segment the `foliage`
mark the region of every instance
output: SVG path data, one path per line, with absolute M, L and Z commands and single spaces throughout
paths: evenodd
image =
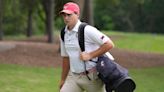
M 118 30 L 122 31 L 139 32 L 144 33 L 142 32 L 157 33 L 164 33 L 164 28 L 163 24 L 164 18 L 164 13 L 161 11 L 164 11 L 164 1 L 158 0 L 94 0 L 94 19 L 95 25 L 98 29 L 105 30 Z M 36 34 L 45 34 L 45 24 L 44 22 L 46 18 L 44 10 L 42 4 L 42 0 L 3 0 L 4 4 L 1 8 L 1 10 L 5 12 L 3 12 L 3 16 L 1 15 L 2 20 L 3 20 L 1 24 L 1 30 L 3 30 L 5 36 L 6 35 L 10 35 L 25 34 L 27 29 L 28 13 L 31 9 L 32 13 L 32 19 L 33 17 L 32 24 L 33 33 Z M 59 15 L 59 11 L 62 9 L 63 5 L 64 4 L 69 1 L 77 1 L 75 0 L 55 0 L 55 7 L 54 12 L 55 10 L 55 16 L 54 20 L 55 24 L 54 25 L 56 29 L 60 29 L 63 25 L 64 24 L 61 19 Z M 86 10 L 84 10 L 84 14 L 86 14 Z
M 24 16 L 24 13 L 19 12 L 21 11 L 17 11 L 20 9 L 20 4 L 19 0 L 13 1 L 11 1 L 7 0 L 5 3 L 6 6 L 3 19 L 3 23 L 4 27 L 3 26 L 4 34 L 9 34 L 9 35 L 13 34 L 17 34 L 24 33 L 25 26 L 26 16 Z
M 164 5 L 164 1 L 156 0 L 100 0 L 95 0 L 95 21 L 96 26 L 100 28 L 101 29 L 105 29 L 107 28 L 103 25 L 105 24 L 112 23 L 114 26 L 113 30 L 129 31 L 134 32 L 143 32 L 160 33 L 164 33 L 163 29 L 164 29 L 163 23 L 164 17 L 164 13 L 162 12 L 164 8 L 163 3 Z M 104 16 L 107 16 L 113 20 L 111 21 L 104 21 Z
M 64 23 L 62 18 L 60 17 L 58 17 L 57 19 L 56 17 L 55 24 L 56 29 L 60 30 L 64 27 Z
M 163 4 L 164 6 L 164 1 L 158 0 L 148 0 L 147 3 L 144 3 L 144 10 L 146 14 L 147 17 L 146 18 L 147 22 L 146 20 L 147 24 L 146 22 L 146 29 L 151 32 L 156 33 L 164 33 L 164 30 L 163 32 L 164 28 L 163 24 L 164 22 L 163 23 L 164 19 L 164 13 L 160 11 L 164 11 L 164 7 Z

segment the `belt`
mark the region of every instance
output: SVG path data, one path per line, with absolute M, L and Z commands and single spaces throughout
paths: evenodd
M 86 71 L 79 73 L 72 72 L 73 74 L 78 75 L 86 75 L 90 73 L 97 72 L 96 67 L 92 67 L 94 68 L 89 69 Z

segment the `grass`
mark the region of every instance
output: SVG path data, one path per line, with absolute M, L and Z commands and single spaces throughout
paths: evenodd
M 61 69 L 59 68 L 50 68 L 32 67 L 28 67 L 16 65 L 2 64 L 0 64 L 0 92 L 58 92 L 58 86 L 60 78 Z M 135 51 L 146 52 L 159 53 L 164 54 L 164 47 L 163 49 L 164 43 L 164 35 L 150 34 L 127 33 L 117 32 L 107 32 L 103 31 L 108 35 L 110 36 L 114 36 L 118 37 L 118 39 L 114 39 L 114 41 L 116 48 L 120 48 Z M 164 84 L 164 67 L 156 67 L 156 68 L 136 69 L 130 69 L 130 73 L 136 82 L 137 86 L 137 88 L 135 92 L 164 92 L 163 86 Z M 25 38 L 21 36 L 13 39 L 23 39 Z
M 102 31 L 106 34 L 110 36 L 114 36 L 118 38 L 116 39 L 112 39 L 114 42 L 116 48 L 119 48 L 133 51 L 148 52 L 153 53 L 157 53 L 164 54 L 164 47 L 163 49 L 164 43 L 164 35 L 155 34 L 145 33 L 133 33 L 123 32 L 107 31 Z M 26 39 L 28 38 L 24 35 L 20 35 L 16 36 L 5 36 L 5 39 L 10 39 L 15 40 Z M 56 37 L 58 37 L 60 32 L 56 30 L 55 31 L 54 33 Z M 40 38 L 41 37 L 44 35 L 35 35 L 35 36 Z
M 139 69 L 131 69 L 130 72 L 132 76 L 136 82 L 137 86 L 137 88 L 135 92 L 164 92 L 163 86 L 164 84 L 164 78 L 163 80 L 164 76 L 164 72 L 163 74 L 164 70 L 164 67 L 157 67 L 155 68 Z
M 12 65 L 0 64 L 0 92 L 58 92 L 58 84 L 60 73 L 60 69 L 48 68 L 31 67 L 27 67 L 15 65 Z
M 117 39 L 115 39 L 114 42 L 116 47 L 119 48 L 125 49 L 128 50 L 137 51 L 144 52 L 157 53 L 164 54 L 164 47 L 163 49 L 164 43 L 164 35 L 152 34 L 148 34 L 144 33 L 144 34 L 139 33 L 141 34 L 137 33 L 129 33 L 117 32 L 109 31 L 111 32 L 106 32 L 104 33 L 110 36 L 115 36 L 119 38 Z
M 59 68 L 47 68 L 35 67 L 31 67 L 16 65 L 0 64 L 0 92 L 58 92 L 58 86 L 60 77 L 61 69 Z M 164 84 L 164 79 L 163 81 L 164 75 L 164 67 L 159 67 L 157 68 L 136 69 L 130 69 L 130 74 L 134 79 L 135 80 L 137 85 L 137 90 L 136 88 L 135 92 L 164 92 L 163 86 Z

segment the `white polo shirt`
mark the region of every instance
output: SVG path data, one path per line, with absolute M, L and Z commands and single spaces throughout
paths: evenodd
M 71 31 L 68 31 L 67 27 L 66 25 L 65 32 L 64 43 L 61 39 L 60 43 L 61 41 L 61 56 L 68 56 L 70 61 L 70 70 L 73 72 L 77 73 L 84 72 L 85 70 L 84 65 L 84 61 L 80 60 L 80 54 L 81 50 L 78 42 L 78 30 L 79 26 L 81 23 L 80 19 L 75 26 Z M 84 36 L 85 40 L 84 39 L 85 43 L 85 52 L 91 52 L 98 49 L 99 47 L 107 41 L 111 39 L 106 36 L 106 35 L 102 33 L 94 27 L 93 27 L 89 25 L 87 25 L 84 30 L 85 30 Z M 96 66 L 96 63 L 90 61 L 86 61 L 86 68 L 87 70 L 91 68 Z M 97 58 L 95 58 L 91 60 L 96 61 L 97 61 Z

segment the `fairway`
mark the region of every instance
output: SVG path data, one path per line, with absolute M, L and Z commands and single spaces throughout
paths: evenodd
M 9 43 L 15 45 L 15 47 L 10 49 L 1 51 L 0 54 L 0 92 L 57 92 L 59 91 L 58 87 L 60 79 L 61 71 L 61 59 L 59 51 L 59 43 L 53 44 L 44 43 L 45 39 L 38 37 L 26 39 L 22 41 L 12 40 L 14 41 L 6 41 L 0 42 L 4 45 Z M 114 40 L 115 44 L 115 48 L 111 52 L 114 56 L 118 63 L 128 68 L 129 68 L 130 74 L 136 82 L 137 86 L 136 92 L 164 92 L 163 88 L 164 82 L 163 77 L 164 79 L 164 61 L 163 49 L 161 46 L 164 40 L 164 36 L 153 36 L 149 34 L 135 34 L 127 33 L 111 32 L 106 33 L 110 35 Z M 149 45 L 153 48 L 144 47 Z
M 163 86 L 164 84 L 164 78 L 163 80 L 164 76 L 164 67 L 157 67 L 155 68 L 156 67 L 152 68 L 138 69 L 131 69 L 130 72 L 132 76 L 135 80 L 137 85 L 137 88 L 135 92 L 164 92 Z
M 122 49 L 134 51 L 141 52 L 156 53 L 160 54 L 164 54 L 164 48 L 163 50 L 164 42 L 163 44 L 164 40 L 164 35 L 143 33 L 135 33 L 121 32 L 107 31 L 109 32 L 104 31 L 104 33 L 110 36 L 114 41 L 116 48 L 120 48 Z
M 58 84 L 60 73 L 60 69 L 48 68 L 30 67 L 21 66 L 17 65 L 12 65 L 0 64 L 0 92 L 58 92 Z
M 60 79 L 60 75 L 61 69 L 59 68 L 47 68 L 35 67 L 31 67 L 16 65 L 0 64 L 0 92 L 58 92 L 58 84 Z M 164 67 L 159 67 L 157 68 L 138 69 L 130 69 L 130 74 L 136 82 L 137 86 L 137 88 L 135 92 L 164 92 L 163 86 L 164 84 L 164 79 L 163 81 L 164 75 Z

